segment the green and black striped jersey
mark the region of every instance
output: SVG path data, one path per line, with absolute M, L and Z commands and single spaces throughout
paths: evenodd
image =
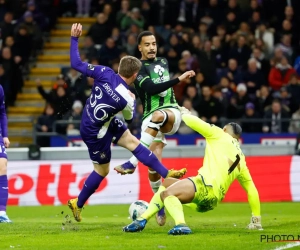
M 142 64 L 141 70 L 139 72 L 136 80 L 134 84 L 136 90 L 141 100 L 143 107 L 144 112 L 143 115 L 143 119 L 144 119 L 156 110 L 163 108 L 178 107 L 177 101 L 176 101 L 174 93 L 173 88 L 170 88 L 158 94 L 151 95 L 141 88 L 143 83 L 146 79 L 151 79 L 154 84 L 159 84 L 170 80 L 169 69 L 167 59 L 159 57 L 153 60 L 141 60 Z

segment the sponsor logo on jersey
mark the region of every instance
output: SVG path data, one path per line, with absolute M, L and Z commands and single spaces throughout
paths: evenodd
M 155 83 L 161 83 L 167 81 L 169 81 L 170 77 L 168 76 L 161 76 L 163 77 L 154 78 L 151 80 Z
M 138 81 L 141 81 L 143 78 L 142 74 L 141 76 L 140 74 L 137 78 Z

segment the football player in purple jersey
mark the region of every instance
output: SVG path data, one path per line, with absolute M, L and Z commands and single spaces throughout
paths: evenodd
M 7 167 L 7 159 L 6 148 L 8 148 L 10 143 L 9 138 L 8 140 L 7 119 L 5 107 L 5 97 L 3 89 L 1 85 L 0 86 L 0 223 L 10 223 L 12 222 L 8 217 L 6 213 L 6 209 L 8 198 L 8 188 Z

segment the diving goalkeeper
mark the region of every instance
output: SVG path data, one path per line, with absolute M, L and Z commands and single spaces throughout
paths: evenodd
M 181 180 L 170 178 L 166 178 L 163 184 L 155 194 L 152 199 L 147 210 L 136 220 L 122 229 L 126 232 L 138 232 L 144 229 L 149 219 L 159 211 L 162 207 L 166 207 L 172 217 L 175 221 L 175 226 L 167 233 L 173 235 L 180 235 L 193 233 L 187 225 L 185 221 L 182 204 L 185 204 L 190 207 L 195 209 L 199 212 L 206 212 L 215 208 L 223 199 L 233 181 L 237 179 L 248 195 L 248 200 L 252 213 L 251 221 L 247 228 L 262 230 L 260 208 L 260 202 L 258 192 L 254 184 L 246 164 L 245 157 L 239 145 L 239 141 L 242 131 L 241 127 L 235 123 L 229 123 L 223 129 L 205 122 L 199 118 L 190 114 L 188 110 L 180 107 L 182 119 L 186 125 L 205 137 L 206 141 L 206 147 L 203 165 L 199 170 L 197 176 Z

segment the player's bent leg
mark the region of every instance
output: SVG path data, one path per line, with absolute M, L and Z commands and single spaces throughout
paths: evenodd
M 123 147 L 131 151 L 137 158 L 140 161 L 145 165 L 153 169 L 158 173 L 164 178 L 169 177 L 181 178 L 186 172 L 187 171 L 185 168 L 180 170 L 171 170 L 169 171 L 166 167 L 162 165 L 154 154 L 147 148 L 142 145 L 136 137 L 131 134 L 129 130 L 126 130 L 117 143 L 118 145 Z
M 165 206 L 174 220 L 176 226 L 167 233 L 173 235 L 188 234 L 193 233 L 186 224 L 184 216 L 182 204 L 189 203 L 193 201 L 195 194 L 195 188 L 194 183 L 187 179 L 185 179 L 177 182 L 168 187 L 166 190 L 161 193 L 161 198 L 163 201 Z
M 108 175 L 109 171 L 109 163 L 101 164 L 94 163 L 94 170 L 88 177 L 85 181 L 84 185 L 78 197 L 74 199 L 71 199 L 68 201 L 68 205 L 71 210 L 76 221 L 79 222 L 83 219 L 81 215 L 82 211 L 84 205 L 88 199 L 97 189 L 105 177 Z
M 159 131 L 161 126 L 165 124 L 165 123 L 168 119 L 168 114 L 164 111 L 158 110 L 156 111 L 155 111 L 143 121 L 140 141 L 145 147 L 149 148 L 150 144 L 151 145 Z M 115 170 L 119 173 L 124 174 L 132 174 L 135 170 L 136 166 L 137 166 L 139 161 L 138 160 L 135 156 L 132 156 L 129 160 L 123 164 L 116 167 L 115 166 Z
M 7 169 L 7 161 L 6 156 L 3 156 L 3 158 L 0 158 L 0 223 L 10 223 L 12 222 L 9 218 L 6 213 L 6 209 L 8 198 L 8 188 Z

